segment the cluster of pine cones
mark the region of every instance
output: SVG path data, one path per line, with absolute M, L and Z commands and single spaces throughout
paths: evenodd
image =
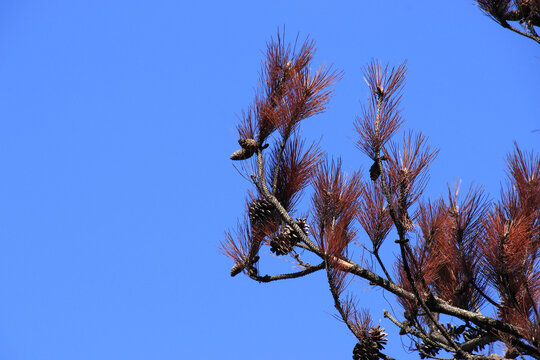
M 254 154 L 256 150 L 259 145 L 256 140 L 252 139 L 239 138 L 238 142 L 241 147 L 241 148 L 233 153 L 230 157 L 231 160 L 244 160 L 249 158 Z
M 275 236 L 273 236 L 270 242 L 271 249 L 270 250 L 277 255 L 285 255 L 292 251 L 293 247 L 300 241 L 300 235 L 288 224 L 281 225 L 281 230 L 279 234 Z M 252 225 L 262 224 L 263 223 L 270 218 L 274 217 L 276 214 L 276 210 L 272 203 L 265 199 L 256 199 L 250 204 L 248 214 Z M 306 218 L 297 218 L 296 221 L 298 225 L 306 235 L 309 229 Z

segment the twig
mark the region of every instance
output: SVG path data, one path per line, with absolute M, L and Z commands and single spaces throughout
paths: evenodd
M 410 334 L 418 338 L 420 338 L 426 342 L 430 343 L 431 345 L 439 347 L 447 351 L 452 352 L 455 350 L 445 344 L 441 343 L 430 338 L 424 334 L 418 331 L 411 328 L 405 324 L 401 323 L 390 314 L 387 310 L 383 310 L 384 316 L 394 323 L 397 326 L 405 332 Z
M 506 20 L 501 20 L 503 21 L 500 21 L 501 26 L 517 33 L 521 35 L 529 38 L 535 41 L 540 44 L 540 37 L 537 37 L 533 35 L 520 30 L 516 28 L 509 24 Z
M 257 281 L 262 283 L 266 283 L 279 280 L 298 278 L 315 272 L 324 269 L 325 265 L 324 262 L 318 265 L 309 267 L 304 270 L 292 273 L 274 275 L 270 275 L 260 276 L 253 274 L 249 274 L 249 277 Z
M 375 256 L 378 262 L 386 276 L 388 280 L 388 281 L 392 281 L 390 276 L 385 267 L 380 257 L 379 258 L 378 250 L 374 250 L 373 253 Z
M 306 263 L 304 263 L 302 259 L 301 259 L 299 254 L 293 249 L 292 251 L 294 252 L 293 256 L 296 261 L 297 261 L 298 265 L 299 265 L 306 268 L 311 266 L 310 264 Z
M 348 317 L 343 308 L 339 299 L 339 295 L 335 286 L 331 278 L 328 266 L 328 261 L 325 260 L 327 277 L 331 293 L 334 301 L 334 305 L 343 320 L 349 329 L 355 336 L 359 340 L 361 340 L 361 336 L 357 332 L 355 328 L 352 325 Z
M 535 30 L 532 22 L 529 18 L 528 20 L 526 20 L 527 27 L 529 31 L 533 36 L 538 37 L 538 35 Z

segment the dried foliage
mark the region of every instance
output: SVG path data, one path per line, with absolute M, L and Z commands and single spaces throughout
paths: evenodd
M 410 274 L 408 274 L 404 264 L 403 258 L 399 257 L 396 261 L 395 267 L 396 271 L 397 281 L 400 286 L 407 291 L 413 293 L 415 288 L 421 299 L 403 297 L 397 298 L 404 310 L 404 317 L 409 321 L 416 320 L 416 317 L 421 310 L 420 301 L 425 301 L 430 293 L 429 283 L 426 275 L 428 270 L 428 255 L 421 247 L 416 247 L 405 254 Z M 412 283 L 409 279 L 409 275 L 412 280 Z
M 362 115 L 356 119 L 355 127 L 360 137 L 357 144 L 360 150 L 374 160 L 378 158 L 381 150 L 399 128 L 403 121 L 400 115 L 399 103 L 401 98 L 401 91 L 405 80 L 406 68 L 404 63 L 396 68 L 388 69 L 388 67 L 382 68 L 379 62 L 373 60 L 364 70 L 365 80 L 371 92 L 367 106 L 362 106 Z
M 297 50 L 297 46 L 286 45 L 282 36 L 278 32 L 277 39 L 271 40 L 267 47 L 266 58 L 264 62 L 258 89 L 254 104 L 242 118 L 238 131 L 240 138 L 255 138 L 260 145 L 266 140 L 268 136 L 278 129 L 284 137 L 288 137 L 295 129 L 300 121 L 324 111 L 332 93 L 331 87 L 342 75 L 328 67 L 320 67 L 313 74 L 309 66 L 313 58 L 315 51 L 314 42 L 307 38 Z
M 344 290 L 347 284 L 345 281 L 346 277 L 344 272 L 336 269 L 336 267 L 327 267 L 328 275 L 331 292 L 334 298 L 336 308 L 339 314 L 338 319 L 343 321 L 358 340 L 353 350 L 353 359 L 364 360 L 376 360 L 384 356 L 381 352 L 384 348 L 387 342 L 387 335 L 380 326 L 374 327 L 372 324 L 372 320 L 370 315 L 367 311 L 358 309 L 356 299 L 351 296 L 347 296 L 343 302 L 339 297 Z
M 341 165 L 341 159 L 330 163 L 327 161 L 320 166 L 314 180 L 314 194 L 312 199 L 314 216 L 316 220 L 316 225 L 313 229 L 314 236 L 317 243 L 324 253 L 339 257 L 346 254 L 346 250 L 348 245 L 355 235 L 355 231 L 351 226 L 357 215 L 358 209 L 358 199 L 362 191 L 362 184 L 360 174 L 355 172 L 348 177 L 342 173 Z
M 449 189 L 447 204 L 442 199 L 434 203 L 428 202 L 420 205 L 416 217 L 418 223 L 417 234 L 417 245 L 409 255 L 408 260 L 412 275 L 420 293 L 436 295 L 454 306 L 471 311 L 478 311 L 485 300 L 483 295 L 485 288 L 485 283 L 480 270 L 480 254 L 478 246 L 483 236 L 482 222 L 487 206 L 487 201 L 481 190 L 477 188 L 471 188 L 462 201 L 458 200 L 458 187 L 452 193 Z M 409 282 L 402 261 L 397 268 L 401 286 L 413 290 Z M 418 304 L 407 299 L 403 299 L 402 304 L 411 313 L 418 313 Z
M 312 76 L 310 68 L 303 68 L 299 71 L 295 71 L 292 77 L 284 88 L 280 101 L 276 106 L 275 113 L 276 124 L 280 131 L 282 136 L 286 137 L 293 132 L 300 121 L 324 111 L 331 95 L 331 90 L 328 88 L 335 83 L 341 76 L 337 73 L 333 72 L 330 68 L 319 68 Z
M 462 200 L 458 201 L 459 187 L 453 191 L 449 191 L 447 207 L 446 236 L 437 243 L 437 261 L 436 265 L 437 271 L 434 285 L 437 295 L 457 306 L 464 309 L 475 311 L 479 309 L 484 300 L 479 292 L 484 288 L 482 279 L 479 273 L 479 253 L 478 245 L 483 236 L 482 221 L 488 206 L 487 200 L 480 188 L 471 188 Z
M 449 219 L 447 207 L 441 199 L 435 202 L 427 202 L 420 204 L 416 216 L 418 226 L 416 230 L 417 236 L 417 246 L 414 252 L 415 258 L 413 262 L 418 268 L 417 273 L 423 284 L 433 289 L 433 285 L 439 283 L 441 271 L 448 265 L 445 259 L 446 255 L 444 251 L 445 246 L 449 246 L 452 250 L 451 242 L 448 238 L 449 232 Z M 404 269 L 400 266 L 401 281 L 406 284 L 405 278 Z
M 256 128 L 256 124 L 255 120 L 257 116 L 254 108 L 250 107 L 247 111 L 243 111 L 241 116 L 239 118 L 239 123 L 237 126 L 237 130 L 239 138 L 255 138 Z
M 500 315 L 504 321 L 523 327 L 531 312 L 538 295 L 538 273 L 535 269 L 536 255 L 532 252 L 530 240 L 532 232 L 526 221 L 519 219 L 512 221 L 508 221 L 501 212 L 496 209 L 490 213 L 484 223 L 486 233 L 482 247 L 485 265 L 483 269 L 489 284 L 496 289 L 502 299 L 502 307 L 500 311 Z
M 399 334 L 411 337 L 411 347 L 422 358 L 437 358 L 442 350 L 457 359 L 477 360 L 495 358 L 486 354 L 484 348 L 504 344 L 507 358 L 523 357 L 539 359 L 540 320 L 538 303 L 540 299 L 540 157 L 517 148 L 508 158 L 508 180 L 498 203 L 492 204 L 480 187 L 471 187 L 464 196 L 459 194 L 459 186 L 449 189 L 446 197 L 431 201 L 423 200 L 422 195 L 429 178 L 429 167 L 438 152 L 429 146 L 425 135 L 406 132 L 399 143 L 391 141 L 403 122 L 399 109 L 406 70 L 404 64 L 392 69 L 373 60 L 365 69 L 365 78 L 371 93 L 367 104 L 355 124 L 359 137 L 356 146 L 374 162 L 369 169 L 369 178 L 364 183 L 359 172 L 344 173 L 341 160 L 325 160 L 317 144 L 307 146 L 300 133 L 300 121 L 324 110 L 339 74 L 322 67 L 312 75 L 310 65 L 314 55 L 314 43 L 308 40 L 298 47 L 286 45 L 280 35 L 268 45 L 259 89 L 252 105 L 241 117 L 238 132 L 240 149 L 230 157 L 234 160 L 250 160 L 246 178 L 252 180 L 255 190 L 248 197 L 244 219 L 233 233 L 227 232 L 219 250 L 234 261 L 232 276 L 242 272 L 256 281 L 265 282 L 302 277 L 324 269 L 338 315 L 358 340 L 353 350 L 353 359 L 392 359 L 383 353 L 387 335 L 380 326 L 373 327 L 370 314 L 358 310 L 358 302 L 350 295 L 343 295 L 354 277 L 360 278 L 395 295 L 402 308 L 402 322 L 386 311 L 384 316 L 401 329 Z M 288 255 L 301 270 L 285 274 L 259 275 L 259 265 L 264 247 L 277 256 Z M 495 19 L 504 19 L 518 6 L 523 15 L 525 2 L 485 2 Z M 379 254 L 383 244 L 399 250 L 393 265 L 395 272 L 393 280 Z M 365 254 L 375 257 L 386 278 L 361 265 Z M 298 215 L 303 191 L 309 187 L 312 192 L 310 210 Z M 320 265 L 310 265 L 302 259 L 306 252 L 320 259 Z M 354 261 L 351 247 L 359 243 L 360 261 Z M 393 228 L 397 237 L 395 243 L 384 243 Z M 451 323 L 441 323 L 442 316 L 453 319 Z M 357 222 L 366 232 L 357 233 Z
M 503 190 L 502 201 L 489 212 L 482 224 L 485 232 L 481 246 L 483 258 L 483 272 L 490 286 L 495 289 L 501 300 L 501 304 L 498 309 L 499 318 L 522 329 L 521 335 L 537 347 L 540 331 L 538 302 L 540 294 L 540 270 L 538 260 L 538 256 L 540 236 L 540 158 L 536 155 L 523 153 L 516 144 L 514 153 L 508 159 L 509 184 L 507 189 Z
M 540 26 L 540 0 L 477 0 L 476 3 L 485 14 L 505 28 L 509 29 L 523 36 L 529 37 L 540 44 L 540 39 L 535 28 Z M 514 22 L 519 22 L 523 30 L 517 28 L 508 23 L 509 21 Z
M 372 183 L 365 183 L 361 188 L 359 209 L 358 214 L 358 220 L 370 239 L 371 240 L 373 252 L 377 252 L 391 229 L 393 225 L 388 209 L 386 205 L 386 201 L 380 184 L 371 182 Z
M 250 229 L 246 220 L 242 223 L 238 222 L 237 228 L 234 234 L 230 232 L 225 232 L 225 240 L 221 242 L 219 248 L 220 252 L 234 261 L 234 265 L 231 271 L 231 276 L 235 276 L 245 268 L 252 244 L 252 238 Z
M 273 177 L 276 176 L 276 181 L 274 189 L 274 194 L 287 211 L 292 211 L 295 205 L 299 199 L 302 191 L 308 184 L 314 173 L 321 162 L 321 158 L 322 154 L 316 143 L 311 144 L 306 150 L 305 142 L 298 136 L 293 136 L 285 147 L 283 153 L 280 152 L 280 146 L 276 144 L 270 156 L 267 180 L 272 185 Z
M 396 214 L 404 229 L 409 230 L 413 229 L 413 224 L 408 214 L 408 210 L 411 206 L 421 195 L 426 185 L 429 178 L 427 171 L 428 167 L 434 160 L 438 151 L 432 149 L 426 143 L 426 138 L 420 133 L 415 136 L 410 132 L 403 136 L 402 147 L 396 143 L 391 143 L 388 152 L 388 162 L 387 171 L 389 188 L 394 197 L 394 207 Z
M 357 304 L 357 300 L 349 295 L 342 303 L 344 312 L 347 318 L 350 322 L 354 329 L 355 334 L 364 334 L 368 332 L 371 327 L 373 327 L 373 322 L 370 314 L 367 310 L 363 309 L 358 309 Z
M 515 149 L 513 154 L 509 156 L 507 160 L 509 173 L 511 184 L 517 193 L 517 209 L 521 209 L 524 213 L 523 216 L 532 216 L 531 221 L 538 221 L 538 210 L 540 207 L 540 159 L 537 153 L 535 156 L 532 152 L 527 154 L 521 151 L 515 143 Z

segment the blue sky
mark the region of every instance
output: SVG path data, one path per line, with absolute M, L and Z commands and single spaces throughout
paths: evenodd
M 367 95 L 361 69 L 372 57 L 395 65 L 407 59 L 409 70 L 402 105 L 407 128 L 424 132 L 440 153 L 433 166 L 426 195 L 434 199 L 459 177 L 465 186 L 481 183 L 495 200 L 504 176 L 504 158 L 515 140 L 527 150 L 540 144 L 539 117 L 540 47 L 532 41 L 502 29 L 476 9 L 472 2 L 394 1 L 234 1 L 230 2 L 126 1 L 15 1 L 0 2 L 0 321 L 0 358 L 13 360 L 116 359 L 349 359 L 355 342 L 344 325 L 333 318 L 332 300 L 322 275 L 262 285 L 243 277 L 229 278 L 231 261 L 218 253 L 217 246 L 225 230 L 234 226 L 242 212 L 247 184 L 233 168 L 229 156 L 236 148 L 236 116 L 251 103 L 266 42 L 284 25 L 289 38 L 308 35 L 317 42 L 316 66 L 324 62 L 345 72 L 326 113 L 306 120 L 303 129 L 306 139 L 318 140 L 330 156 L 342 156 L 345 170 L 370 166 L 365 156 L 354 147 L 353 121 Z M 359 281 L 350 286 L 378 324 L 383 308 L 399 310 L 392 297 Z M 416 358 L 392 328 L 388 354 L 401 359 Z M 396 251 L 390 241 L 382 247 L 388 260 Z M 380 324 L 390 330 L 393 326 L 383 319 Z M 285 263 L 267 268 L 287 268 Z

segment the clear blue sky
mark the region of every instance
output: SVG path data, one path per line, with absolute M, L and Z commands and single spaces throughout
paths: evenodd
M 504 174 L 504 157 L 515 139 L 526 150 L 540 145 L 540 117 L 540 45 L 496 26 L 469 1 L 215 1 L 207 2 L 167 1 L 16 1 L 0 2 L 0 296 L 0 358 L 12 360 L 205 359 L 350 359 L 355 341 L 344 325 L 332 318 L 332 301 L 321 273 L 303 279 L 260 285 L 242 276 L 230 278 L 231 261 L 218 253 L 217 246 L 227 228 L 233 227 L 244 206 L 244 194 L 248 185 L 233 168 L 229 156 L 236 148 L 236 115 L 251 102 L 266 42 L 284 24 L 288 35 L 310 35 L 317 43 L 316 64 L 330 63 L 345 72 L 327 113 L 305 121 L 304 134 L 309 139 L 319 139 L 330 155 L 342 156 L 347 171 L 369 163 L 354 146 L 353 121 L 368 93 L 360 70 L 372 57 L 395 64 L 407 59 L 409 71 L 402 103 L 407 127 L 424 132 L 441 152 L 432 167 L 432 178 L 426 194 L 434 198 L 459 176 L 465 188 L 472 182 L 483 184 L 495 200 Z M 364 282 L 353 282 L 351 286 L 378 324 L 384 309 L 398 309 L 391 295 L 371 290 Z M 393 330 L 388 353 L 401 359 L 413 359 Z M 395 250 L 391 242 L 382 246 L 388 259 Z M 388 329 L 393 326 L 383 319 L 380 324 Z

